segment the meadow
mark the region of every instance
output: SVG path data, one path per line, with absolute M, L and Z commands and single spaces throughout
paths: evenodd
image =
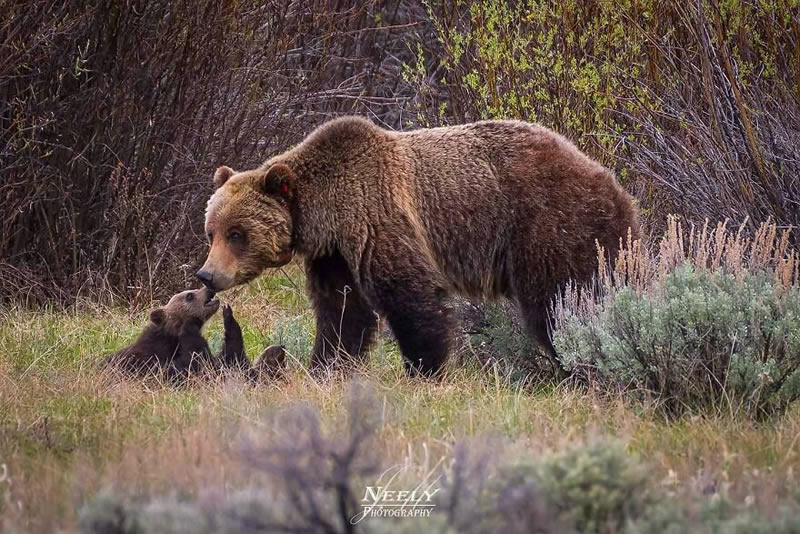
M 387 331 L 367 364 L 349 377 L 313 378 L 305 371 L 314 328 L 300 268 L 294 265 L 265 275 L 246 288 L 224 294 L 242 325 L 250 358 L 271 343 L 282 343 L 291 355 L 285 379 L 254 386 L 234 374 L 175 388 L 154 381 L 123 380 L 95 368 L 101 356 L 130 342 L 147 320 L 147 308 L 133 312 L 83 303 L 65 311 L 4 309 L 0 316 L 0 523 L 4 532 L 350 532 L 354 531 L 525 532 L 797 532 L 800 525 L 800 498 L 795 480 L 800 451 L 800 410 L 793 404 L 764 416 L 718 404 L 689 403 L 676 415 L 655 391 L 616 387 L 608 376 L 554 384 L 541 371 L 523 376 L 507 346 L 525 346 L 509 319 L 489 320 L 480 330 L 464 334 L 446 375 L 439 382 L 406 378 L 396 346 Z M 788 275 L 786 295 L 797 292 L 795 255 L 781 248 L 779 232 L 748 242 L 722 226 L 701 242 L 673 225 L 674 236 L 665 238 L 649 260 L 639 251 L 640 273 L 623 282 L 645 294 L 673 270 L 663 258 L 710 273 L 766 269 L 776 285 Z M 353 524 L 368 486 L 375 486 L 389 469 L 394 489 L 437 488 L 431 517 L 391 518 L 367 517 Z M 555 336 L 562 351 L 586 332 L 565 325 Z M 563 300 L 561 323 L 581 316 L 574 295 Z M 221 321 L 217 316 L 206 329 L 213 349 L 221 343 Z M 601 308 L 614 291 L 605 289 L 605 297 L 591 301 Z M 511 339 L 501 344 L 496 333 L 504 331 Z M 703 249 L 709 262 L 703 264 L 697 255 Z M 719 263 L 713 264 L 720 238 Z
M 407 532 L 800 533 L 800 493 L 796 479 L 800 443 L 800 231 L 800 18 L 797 0 L 512 1 L 508 0 L 293 0 L 82 2 L 0 0 L 0 335 L 0 533 Z M 628 243 L 618 262 L 602 266 L 590 289 L 568 288 L 555 307 L 554 341 L 573 378 L 558 382 L 506 303 L 454 304 L 462 323 L 447 373 L 438 381 L 408 379 L 390 332 L 386 328 L 368 363 L 349 376 L 313 378 L 306 372 L 314 331 L 301 268 L 294 264 L 224 294 L 243 328 L 250 358 L 272 343 L 284 344 L 291 358 L 284 379 L 254 386 L 235 373 L 174 388 L 154 380 L 123 380 L 96 367 L 103 356 L 133 341 L 154 307 L 188 286 L 207 249 L 203 214 L 216 167 L 251 168 L 298 142 L 325 119 L 356 114 L 393 130 L 461 124 L 482 119 L 522 119 L 551 127 L 612 170 L 639 204 L 645 244 Z M 402 500 L 400 510 L 429 502 L 429 517 L 360 517 L 377 488 L 436 492 L 431 501 Z M 213 351 L 221 345 L 221 317 L 206 327 Z

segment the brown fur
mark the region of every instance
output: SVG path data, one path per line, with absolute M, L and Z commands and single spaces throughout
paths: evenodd
M 286 264 L 295 252 L 305 260 L 309 291 L 317 317 L 317 336 L 312 357 L 313 366 L 326 366 L 343 357 L 358 357 L 368 349 L 376 335 L 376 312 L 388 319 L 411 372 L 436 373 L 446 359 L 452 323 L 444 302 L 449 294 L 513 298 L 519 302 L 531 333 L 555 356 L 548 330 L 548 308 L 554 295 L 568 280 L 589 281 L 596 268 L 597 242 L 613 255 L 622 236 L 638 237 L 637 211 L 631 197 L 618 185 L 611 172 L 585 155 L 563 137 L 542 126 L 518 121 L 487 121 L 459 126 L 394 133 L 380 128 L 361 118 L 337 118 L 315 130 L 298 146 L 271 159 L 258 169 L 237 173 L 223 167 L 214 177 L 218 188 L 207 204 L 206 227 L 211 243 L 210 255 L 198 276 L 217 291 L 250 281 L 265 268 Z
M 150 315 L 150 321 L 135 343 L 108 357 L 103 364 L 136 375 L 142 376 L 152 373 L 164 373 L 169 380 L 178 381 L 189 375 L 213 369 L 228 368 L 249 369 L 249 363 L 245 355 L 241 330 L 228 306 L 224 307 L 225 336 L 223 348 L 218 358 L 212 357 L 207 343 L 202 334 L 202 329 L 207 320 L 217 312 L 220 303 L 209 289 L 203 289 L 185 291 L 173 296 L 165 306 L 153 310 Z
M 266 348 L 258 358 L 253 363 L 249 373 L 251 380 L 258 382 L 273 382 L 284 377 L 286 362 L 285 348 L 282 346 L 274 345 Z

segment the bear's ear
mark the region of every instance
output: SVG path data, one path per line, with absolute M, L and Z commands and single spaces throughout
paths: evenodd
M 150 319 L 152 323 L 158 326 L 163 326 L 166 321 L 166 311 L 162 308 L 157 308 L 152 310 L 150 315 Z
M 295 176 L 291 169 L 284 164 L 278 163 L 270 167 L 261 179 L 260 187 L 262 192 L 268 195 L 274 196 L 288 202 L 293 201 L 295 190 Z
M 220 166 L 216 171 L 213 178 L 213 183 L 216 189 L 220 188 L 235 172 L 230 167 L 226 166 Z

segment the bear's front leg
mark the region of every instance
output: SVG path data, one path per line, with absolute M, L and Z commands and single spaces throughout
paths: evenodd
M 244 343 L 241 328 L 233 315 L 232 309 L 229 304 L 224 304 L 223 308 L 224 338 L 223 344 L 220 356 L 218 359 L 222 364 L 224 368 L 230 368 L 244 371 L 250 368 L 250 363 L 245 354 Z
M 446 301 L 448 294 L 440 280 L 440 274 L 427 263 L 421 255 L 403 244 L 409 241 L 397 240 L 391 243 L 385 243 L 383 248 L 375 247 L 376 252 L 372 260 L 367 278 L 370 298 L 380 313 L 386 317 L 403 355 L 407 373 L 411 376 L 421 375 L 428 377 L 437 375 L 448 357 L 454 323 Z
M 188 375 L 195 374 L 205 371 L 212 365 L 209 347 L 201 332 L 201 324 L 196 324 L 191 321 L 182 327 L 178 337 L 179 342 L 176 355 L 172 362 L 168 375 L 172 379 L 180 381 Z
M 311 371 L 329 370 L 341 364 L 350 365 L 362 361 L 363 357 L 373 344 L 377 330 L 378 318 L 361 293 L 344 258 L 337 252 L 330 255 L 306 261 L 307 288 L 313 305 L 316 318 L 316 336 L 311 358 Z

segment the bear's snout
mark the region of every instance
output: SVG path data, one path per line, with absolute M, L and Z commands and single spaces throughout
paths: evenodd
M 196 274 L 196 276 L 210 291 L 215 291 L 213 284 L 213 275 L 204 269 L 200 269 Z

